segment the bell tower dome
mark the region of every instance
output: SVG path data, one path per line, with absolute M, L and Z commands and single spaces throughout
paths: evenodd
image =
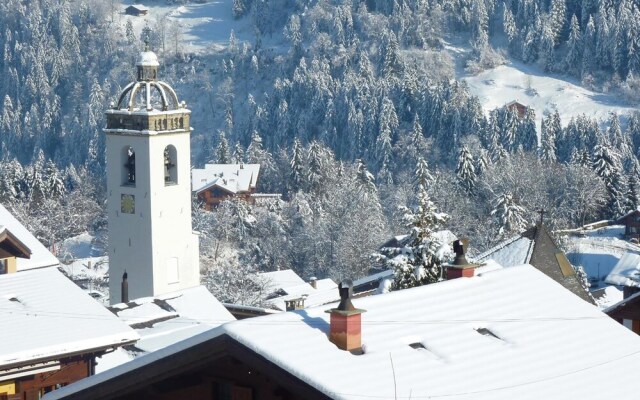
M 179 101 L 175 91 L 166 83 L 158 79 L 159 62 L 156 55 L 148 47 L 140 53 L 136 66 L 136 80 L 125 87 L 117 100 L 106 113 L 107 122 L 104 131 L 106 135 L 109 243 L 110 302 L 114 304 L 122 301 L 120 276 L 126 271 L 128 278 L 129 295 L 131 299 L 162 294 L 199 285 L 198 239 L 191 226 L 190 152 L 190 111 L 184 102 Z

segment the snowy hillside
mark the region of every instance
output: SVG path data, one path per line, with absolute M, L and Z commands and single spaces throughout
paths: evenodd
M 539 66 L 532 64 L 527 64 L 514 60 L 510 60 L 505 64 L 474 75 L 465 71 L 462 65 L 470 52 L 469 47 L 456 44 L 448 44 L 444 47 L 456 61 L 457 66 L 456 71 L 457 78 L 466 81 L 469 86 L 471 94 L 477 96 L 486 112 L 503 106 L 512 101 L 517 101 L 531 108 L 535 111 L 538 130 L 542 116 L 546 118 L 551 112 L 557 109 L 562 119 L 562 125 L 566 126 L 572 117 L 576 117 L 583 114 L 602 121 L 606 121 L 611 113 L 616 113 L 622 117 L 638 109 L 624 101 L 618 93 L 602 93 L 593 91 L 583 87 L 577 79 L 557 74 L 544 72 Z
M 171 43 L 177 38 L 183 51 L 187 53 L 196 53 L 214 49 L 219 49 L 228 46 L 231 30 L 240 41 L 250 41 L 251 35 L 248 19 L 234 20 L 231 11 L 231 0 L 218 0 L 201 4 L 169 5 L 162 2 L 153 2 L 144 5 L 149 8 L 149 15 L 139 17 L 124 15 L 124 9 L 128 6 L 127 2 L 123 2 L 119 14 L 123 27 L 131 20 L 135 35 L 139 37 L 144 27 L 148 26 L 152 28 L 162 20 L 166 18 L 167 32 Z

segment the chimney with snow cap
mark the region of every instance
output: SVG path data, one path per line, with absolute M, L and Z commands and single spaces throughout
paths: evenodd
M 446 264 L 446 275 L 448 280 L 464 277 L 473 277 L 475 273 L 475 269 L 482 264 L 473 264 L 468 262 L 465 255 L 468 244 L 468 239 L 463 239 L 461 240 L 457 240 L 453 242 L 453 248 L 456 255 L 453 264 Z
M 351 301 L 353 294 L 353 283 L 349 280 L 345 280 L 340 283 L 338 287 L 341 299 L 338 307 L 325 311 L 330 313 L 330 329 L 329 340 L 333 343 L 340 349 L 352 352 L 357 352 L 361 350 L 361 330 L 362 326 L 361 321 L 361 316 L 366 310 L 355 308 Z

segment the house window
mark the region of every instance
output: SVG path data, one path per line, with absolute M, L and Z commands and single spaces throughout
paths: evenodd
M 135 150 L 130 146 L 128 146 L 123 149 L 123 178 L 123 185 L 130 186 L 135 186 L 136 178 Z
M 0 259 L 0 275 L 8 273 L 7 272 L 7 260 L 5 259 Z
M 177 184 L 177 152 L 174 146 L 170 145 L 164 149 L 164 176 L 165 186 L 169 185 L 173 185 Z

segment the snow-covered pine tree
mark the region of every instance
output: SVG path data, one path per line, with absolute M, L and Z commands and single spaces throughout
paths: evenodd
M 417 187 L 427 188 L 434 182 L 434 178 L 429 169 L 427 161 L 424 158 L 420 157 L 417 163 L 415 173 L 415 182 Z
M 556 148 L 556 141 L 554 129 L 550 128 L 550 122 L 552 122 L 552 117 L 545 119 L 543 118 L 541 122 L 541 145 L 539 155 L 540 155 L 540 159 L 548 163 L 554 163 L 557 161 Z
M 604 180 L 609 196 L 607 207 L 608 217 L 612 218 L 623 215 L 626 211 L 624 183 L 621 173 L 620 156 L 606 143 L 601 143 L 596 145 L 593 152 L 592 167 L 596 174 Z
M 498 196 L 494 202 L 494 208 L 490 213 L 494 219 L 494 223 L 497 229 L 497 235 L 500 240 L 521 232 L 526 228 L 527 222 L 525 218 L 526 210 L 516 202 L 512 194 L 507 192 Z
M 477 178 L 475 170 L 473 157 L 469 151 L 466 146 L 463 146 L 459 153 L 457 165 L 455 172 L 457 177 L 460 184 L 465 190 L 468 193 L 473 193 L 475 189 L 476 181 Z
M 443 243 L 433 234 L 440 229 L 448 219 L 448 214 L 438 212 L 434 204 L 429 197 L 424 187 L 420 185 L 418 189 L 418 205 L 416 210 L 411 210 L 405 207 L 401 207 L 401 211 L 405 213 L 403 219 L 406 227 L 410 229 L 409 235 L 403 242 L 403 247 L 382 249 L 376 257 L 384 268 L 392 268 L 394 272 L 394 281 L 392 285 L 392 290 L 398 290 L 432 283 L 442 280 L 442 265 L 444 261 Z
M 377 191 L 375 184 L 375 179 L 373 175 L 369 172 L 366 166 L 362 160 L 358 159 L 356 162 L 356 181 L 357 189 L 361 196 L 366 199 L 370 196 L 376 195 Z
M 637 210 L 640 204 L 640 200 L 638 196 L 638 191 L 640 187 L 639 179 L 640 173 L 637 167 L 634 167 L 627 180 L 626 201 L 626 210 Z
M 535 118 L 535 113 L 533 109 L 527 106 L 526 112 L 524 118 L 520 122 L 517 129 L 517 140 L 518 146 L 522 146 L 523 150 L 528 152 L 536 150 L 538 146 L 538 142 Z
M 290 162 L 289 191 L 295 192 L 301 189 L 304 181 L 304 170 L 302 148 L 300 141 L 296 138 L 293 143 L 292 149 L 292 153 Z
M 583 51 L 583 44 L 581 36 L 580 28 L 577 17 L 574 13 L 571 18 L 569 38 L 567 45 L 566 54 L 564 58 L 564 69 L 573 74 L 577 74 L 581 69 L 581 64 Z
M 233 152 L 232 157 L 232 161 L 237 164 L 246 162 L 245 161 L 245 152 L 242 146 L 239 142 L 236 142 Z
M 220 130 L 219 135 L 218 145 L 215 152 L 216 163 L 221 164 L 227 164 L 231 163 L 231 156 L 229 150 L 229 145 L 225 135 L 224 131 Z

